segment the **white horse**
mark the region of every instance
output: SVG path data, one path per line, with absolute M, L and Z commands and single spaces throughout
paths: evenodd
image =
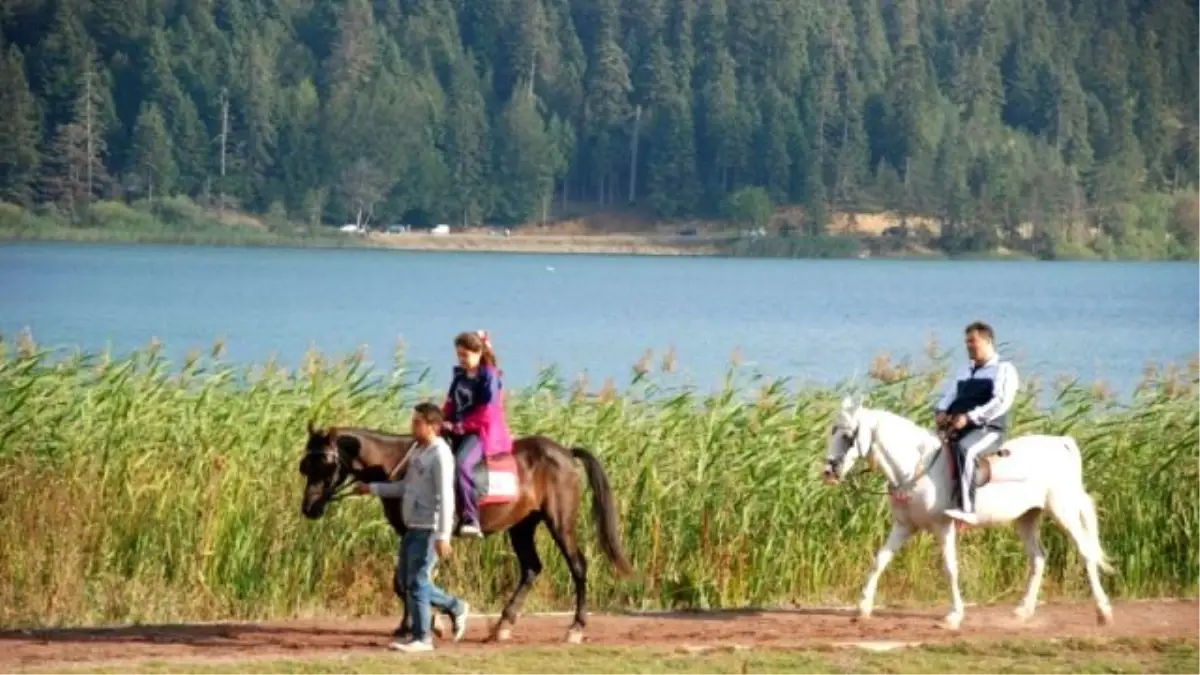
M 871 616 L 878 579 L 895 554 L 912 534 L 923 529 L 933 534 L 940 545 L 953 603 L 943 625 L 957 630 L 965 614 L 958 581 L 955 522 L 943 513 L 953 506 L 954 480 L 950 472 L 952 458 L 937 435 L 892 412 L 864 407 L 861 400 L 844 398 L 831 429 L 823 478 L 828 485 L 842 481 L 856 461 L 865 460 L 879 469 L 887 480 L 893 515 L 892 531 L 878 554 L 862 593 L 858 609 L 861 620 Z M 1098 568 L 1113 573 L 1100 544 L 1094 502 L 1083 486 L 1081 453 L 1074 439 L 1067 436 L 1028 435 L 1006 441 L 1003 452 L 992 456 L 991 481 L 978 489 L 974 508 L 981 526 L 1005 525 L 1014 521 L 1031 563 L 1027 592 L 1014 613 L 1022 620 L 1034 615 L 1045 566 L 1045 552 L 1039 541 L 1039 519 L 1046 508 L 1073 539 L 1085 561 L 1087 573 L 1101 625 L 1112 621 L 1112 607 L 1100 582 Z

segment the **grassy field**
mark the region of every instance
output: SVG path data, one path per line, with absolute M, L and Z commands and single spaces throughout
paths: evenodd
M 302 480 L 297 471 L 308 422 L 405 429 L 410 406 L 442 382 L 426 388 L 417 372 L 372 370 L 357 356 L 333 362 L 313 353 L 301 367 L 289 370 L 269 363 L 241 369 L 219 361 L 220 346 L 183 364 L 166 364 L 153 346 L 124 360 L 101 354 L 53 357 L 27 340 L 0 342 L 0 574 L 0 625 L 14 626 L 384 614 L 395 608 L 389 588 L 395 541 L 375 501 L 344 501 L 320 522 L 307 522 L 299 513 Z M 822 486 L 816 479 L 837 390 L 788 391 L 782 383 L 748 374 L 731 374 L 727 388 L 711 395 L 658 388 L 649 375 L 624 388 L 589 392 L 550 380 L 510 397 L 510 422 L 519 433 L 541 433 L 595 450 L 606 466 L 621 508 L 623 535 L 638 577 L 617 581 L 592 544 L 591 523 L 583 526 L 592 568 L 589 597 L 593 606 L 635 609 L 852 602 L 888 526 L 885 498 Z M 1119 572 L 1104 582 L 1115 598 L 1196 593 L 1200 488 L 1196 457 L 1200 416 L 1196 365 L 1151 375 L 1131 405 L 1119 405 L 1094 386 L 1059 386 L 1053 410 L 1037 409 L 1039 383 L 1030 380 L 1018 404 L 1016 432 L 1074 433 L 1084 451 L 1086 483 L 1098 502 L 1103 541 Z M 968 601 L 989 602 L 1018 596 L 1027 577 L 1024 550 L 1010 531 L 969 532 L 960 544 L 962 584 Z M 496 609 L 515 583 L 516 564 L 504 538 L 464 545 L 438 575 L 482 609 Z M 902 552 L 880 586 L 886 602 L 942 602 L 945 592 L 932 541 L 921 537 Z M 876 364 L 872 404 L 927 420 L 937 369 Z M 1080 565 L 1064 536 L 1048 525 L 1046 597 L 1089 597 Z M 530 611 L 569 607 L 570 579 L 547 536 L 539 541 L 547 568 L 525 605 Z M 864 483 L 878 491 L 879 477 Z
M 411 656 L 389 654 L 330 658 L 195 662 L 149 661 L 75 670 L 57 667 L 42 672 L 183 673 L 602 673 L 937 673 L 1195 673 L 1198 656 L 1197 639 L 1190 639 L 1066 640 L 1054 645 L 1024 641 L 977 644 L 968 642 L 923 646 L 879 653 L 865 650 L 828 647 L 812 650 L 753 650 L 717 649 L 699 652 L 680 649 L 574 647 L 564 648 L 508 649 Z

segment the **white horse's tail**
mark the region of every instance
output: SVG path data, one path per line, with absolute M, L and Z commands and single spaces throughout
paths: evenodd
M 1091 550 L 1085 552 L 1087 556 L 1095 560 L 1101 570 L 1107 574 L 1114 574 L 1114 568 L 1104 551 L 1100 540 L 1098 519 L 1094 500 L 1085 489 L 1082 479 L 1082 455 L 1077 443 L 1072 437 L 1066 436 L 1066 443 L 1069 453 L 1073 454 L 1079 473 L 1079 516 L 1084 532 L 1084 539 L 1081 543 Z

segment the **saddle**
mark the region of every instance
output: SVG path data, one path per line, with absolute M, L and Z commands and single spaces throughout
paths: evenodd
M 472 478 L 476 494 L 477 504 L 480 508 L 491 505 L 508 503 L 516 500 L 520 494 L 519 470 L 514 454 L 510 452 L 490 457 L 486 456 L 474 468 Z M 457 466 L 459 448 L 461 437 L 450 433 L 444 433 L 443 437 L 450 446 Z M 461 514 L 462 498 L 459 482 L 456 477 L 454 482 L 456 501 L 456 512 Z
M 992 475 L 992 466 L 995 461 L 1010 456 L 1010 451 L 1003 446 L 983 453 L 976 457 L 972 482 L 972 493 L 990 482 Z M 947 463 L 951 481 L 954 488 L 956 497 L 962 497 L 957 493 L 961 491 L 960 478 L 965 458 L 955 447 L 952 441 L 952 432 L 948 429 L 942 429 L 939 434 L 943 444 L 943 449 L 951 455 L 953 461 Z
M 520 489 L 517 461 L 511 452 L 493 457 L 486 457 L 476 466 L 473 477 L 479 506 L 510 503 L 519 497 Z

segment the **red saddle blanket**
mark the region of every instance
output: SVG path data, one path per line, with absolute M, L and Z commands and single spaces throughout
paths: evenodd
M 508 503 L 516 500 L 520 494 L 518 468 L 515 457 L 511 452 L 497 456 L 487 457 L 477 465 L 474 476 L 479 506 Z

